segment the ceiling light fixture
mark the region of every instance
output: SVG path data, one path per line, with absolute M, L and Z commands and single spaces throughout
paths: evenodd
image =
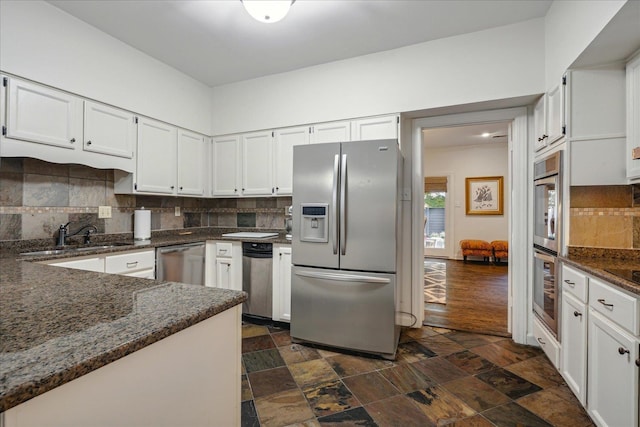
M 283 19 L 287 14 L 291 6 L 296 0 L 241 0 L 242 3 L 247 12 L 255 19 L 264 23 L 274 23 Z
M 489 134 L 491 133 L 485 132 L 481 134 L 482 137 L 487 138 L 491 135 Z

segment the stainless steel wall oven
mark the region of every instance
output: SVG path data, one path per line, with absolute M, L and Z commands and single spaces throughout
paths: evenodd
M 561 248 L 562 222 L 562 150 L 534 163 L 534 190 L 533 211 L 534 233 L 533 237 L 534 251 L 533 292 L 533 309 L 535 313 L 551 331 L 557 336 L 558 311 L 559 305 L 558 270 L 559 266 L 556 260 L 559 248 Z

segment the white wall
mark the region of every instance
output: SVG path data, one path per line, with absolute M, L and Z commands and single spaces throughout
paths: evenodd
M 131 47 L 45 2 L 37 1 L 13 1 L 1 0 L 0 5 L 0 70 L 27 78 L 161 120 L 205 134 L 211 134 L 211 88 Z
M 215 134 L 222 134 L 365 116 L 418 110 L 536 94 L 544 92 L 544 20 L 540 18 L 516 24 L 414 45 L 406 47 L 218 87 L 213 89 L 213 130 Z
M 488 241 L 497 240 L 508 240 L 509 234 L 509 227 L 508 222 L 510 185 L 508 171 L 508 146 L 506 142 L 478 145 L 427 149 L 423 158 L 423 167 L 425 176 L 440 176 L 451 175 L 453 179 L 448 196 L 453 199 L 453 239 L 452 239 L 454 258 L 462 259 L 459 242 L 464 239 L 479 239 Z M 504 176 L 504 215 L 484 215 L 480 216 L 466 215 L 465 208 L 465 177 L 484 177 L 487 176 Z
M 556 0 L 552 4 L 545 18 L 545 76 L 546 88 L 550 89 L 558 84 L 563 74 L 567 69 L 579 56 L 596 37 L 606 25 L 624 5 L 627 0 L 564 0 L 560 1 Z

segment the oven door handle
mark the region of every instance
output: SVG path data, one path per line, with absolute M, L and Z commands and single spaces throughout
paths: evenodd
M 543 252 L 534 251 L 534 258 L 537 258 L 543 261 L 550 262 L 555 262 L 555 257 L 542 253 Z

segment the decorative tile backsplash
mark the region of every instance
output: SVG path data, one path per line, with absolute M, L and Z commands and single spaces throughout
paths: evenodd
M 70 165 L 54 164 L 30 158 L 0 158 L 0 241 L 54 238 L 60 225 L 71 221 L 70 229 L 72 233 L 84 225 L 91 224 L 97 227 L 99 233 L 116 234 L 133 232 L 133 212 L 140 207 L 151 210 L 151 230 L 170 230 L 195 227 L 251 228 L 279 230 L 284 228 L 285 207 L 291 205 L 291 197 L 263 198 L 211 199 L 153 196 L 116 195 L 113 191 L 113 171 L 96 169 L 80 165 Z M 102 205 L 112 206 L 112 218 L 98 220 L 98 207 Z M 181 207 L 181 216 L 175 216 L 175 206 Z
M 569 242 L 570 246 L 629 249 L 640 249 L 640 185 L 599 186 L 581 186 L 571 187 L 570 196 L 570 219 Z

